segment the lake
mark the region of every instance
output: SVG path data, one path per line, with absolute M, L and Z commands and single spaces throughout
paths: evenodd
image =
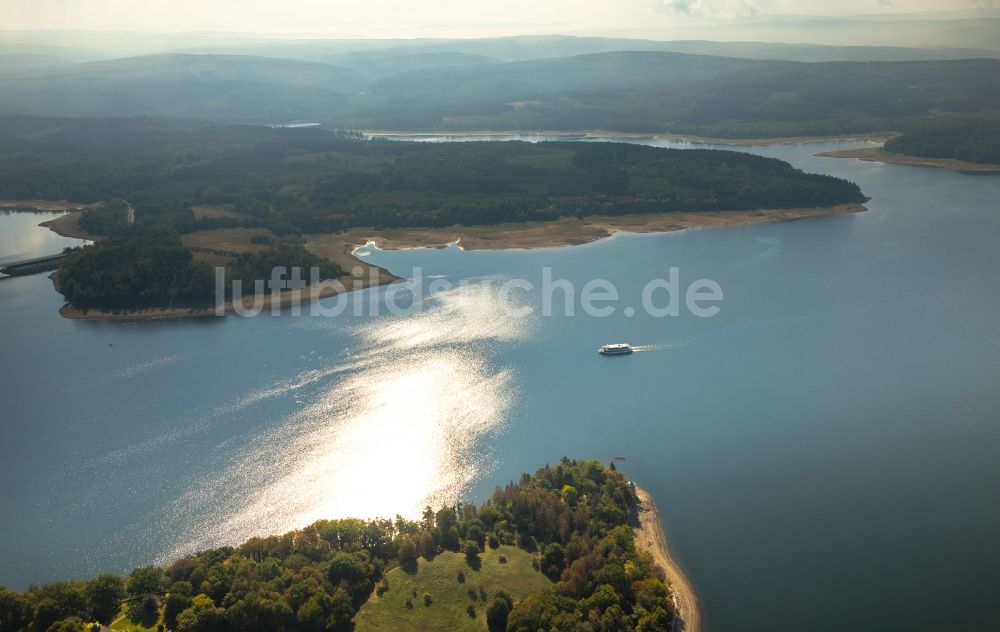
M 47 229 L 39 227 L 38 224 L 54 219 L 64 214 L 63 212 L 25 212 L 0 209 L 0 264 L 59 253 L 63 248 L 88 243 L 81 240 L 62 237 Z
M 59 298 L 44 275 L 0 281 L 0 402 L 4 437 L 0 451 L 4 511 L 0 516 L 0 584 L 13 586 L 167 561 L 187 552 L 299 527 L 322 517 L 416 514 L 424 504 L 486 499 L 494 487 L 563 456 L 611 460 L 657 498 L 674 553 L 697 589 L 707 630 L 826 631 L 852 627 L 883 630 L 988 630 L 1000 616 L 1000 393 L 1000 178 L 813 156 L 815 152 L 854 147 L 854 142 L 749 148 L 805 169 L 852 179 L 871 197 L 868 213 L 753 226 L 659 234 L 620 234 L 593 244 L 559 249 L 463 252 L 457 248 L 384 252 L 366 248 L 367 258 L 420 285 L 467 280 L 469 287 L 428 297 L 418 314 L 385 314 L 388 302 L 408 304 L 407 285 L 351 293 L 344 313 L 334 318 L 289 315 L 144 323 L 79 322 L 58 317 Z M 666 277 L 675 266 L 683 283 L 710 278 L 725 291 L 718 316 L 626 314 L 651 279 Z M 552 317 L 540 314 L 542 268 L 580 288 L 595 277 L 612 281 L 622 298 L 611 317 L 565 316 L 565 295 L 556 293 Z M 0 215 L 1 245 L 12 250 L 46 232 L 17 215 Z M 521 277 L 537 285 L 516 298 L 534 313 L 515 319 L 504 311 L 498 283 Z M 601 358 L 596 347 L 623 340 L 643 349 L 629 357 Z

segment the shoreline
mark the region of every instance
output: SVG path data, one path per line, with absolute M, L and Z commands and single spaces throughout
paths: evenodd
M 767 210 L 674 212 L 610 216 L 567 217 L 545 222 L 445 228 L 375 229 L 356 228 L 342 233 L 305 235 L 307 251 L 338 264 L 353 274 L 339 279 L 347 292 L 398 282 L 402 279 L 387 269 L 368 263 L 352 253 L 370 244 L 382 250 L 398 250 L 416 248 L 443 248 L 455 244 L 464 250 L 497 250 L 565 247 L 590 243 L 621 233 L 664 233 L 693 229 L 705 229 L 778 222 L 868 211 L 862 202 L 825 207 Z M 67 303 L 58 311 L 62 317 L 75 320 L 142 321 L 216 317 L 214 307 L 206 308 L 169 307 L 118 311 L 76 308 Z M 52 231 L 64 236 L 75 236 L 76 220 L 72 213 L 44 224 Z M 341 293 L 335 288 L 306 288 L 301 297 L 302 305 Z M 286 309 L 293 301 L 289 292 L 279 297 L 279 309 Z M 271 311 L 274 299 L 267 294 L 261 310 Z M 230 301 L 225 309 L 227 315 L 236 312 Z M 244 305 L 253 305 L 252 296 L 244 299 Z M 52 274 L 53 284 L 57 286 L 57 276 Z
M 0 210 L 10 210 L 26 212 L 57 212 L 64 211 L 69 212 L 82 210 L 94 206 L 94 204 L 80 203 L 74 203 L 64 199 L 60 200 L 27 199 L 21 200 L 0 199 Z
M 111 321 L 120 321 L 127 322 L 165 320 L 184 318 L 218 318 L 214 307 L 204 308 L 170 307 L 115 311 L 96 309 L 80 309 L 66 302 L 59 310 L 59 315 L 70 320 Z M 322 287 L 302 290 L 299 304 L 305 308 L 311 302 L 339 294 L 338 289 Z M 294 302 L 290 291 L 280 294 L 277 303 L 280 310 L 286 309 Z M 262 314 L 271 310 L 275 302 L 271 294 L 266 294 L 261 301 L 260 309 Z M 225 316 L 235 313 L 236 308 L 232 300 L 225 304 Z M 249 310 L 254 308 L 252 296 L 242 300 L 244 308 Z M 53 279 L 54 285 L 57 279 Z
M 328 251 L 309 251 L 338 264 L 351 274 L 337 279 L 344 287 L 307 287 L 300 292 L 298 303 L 303 309 L 313 302 L 344 293 L 396 282 L 402 279 L 383 268 L 368 263 L 356 257 L 351 252 L 362 244 L 349 249 L 339 248 Z M 81 309 L 66 303 L 58 310 L 61 317 L 73 320 L 108 321 L 148 321 L 187 318 L 217 318 L 215 307 L 200 308 L 184 307 L 164 307 L 128 310 Z M 89 234 L 78 226 L 79 212 L 70 212 L 65 215 L 39 224 L 61 236 L 96 241 L 103 237 Z M 283 292 L 277 298 L 277 309 L 289 309 L 296 300 L 291 292 Z M 274 297 L 269 293 L 262 298 L 261 313 L 268 312 L 274 308 L 276 302 Z M 248 310 L 254 307 L 254 296 L 242 299 L 243 307 Z M 231 300 L 224 307 L 226 316 L 235 313 L 236 307 Z M 54 287 L 58 291 L 58 272 L 49 275 Z M 317 236 L 307 236 L 306 248 L 310 249 Z
M 697 597 L 691 583 L 670 554 L 667 540 L 658 509 L 652 496 L 641 487 L 635 486 L 635 493 L 638 500 L 636 507 L 638 525 L 633 527 L 636 544 L 651 554 L 655 562 L 665 571 L 677 614 L 673 628 L 674 632 L 700 632 L 701 624 Z
M 359 130 L 362 135 L 373 137 L 405 137 L 420 138 L 443 137 L 481 137 L 506 136 L 605 139 L 648 139 L 683 142 L 694 144 L 736 146 L 755 146 L 801 144 L 821 142 L 871 142 L 882 143 L 900 134 L 896 132 L 875 132 L 864 134 L 832 135 L 824 136 L 793 136 L 762 138 L 722 138 L 664 132 L 639 133 L 608 130 L 583 130 L 579 131 L 541 130 L 515 130 L 433 131 Z
M 889 152 L 882 147 L 875 148 L 862 148 L 821 152 L 814 155 L 818 157 L 839 158 L 852 158 L 867 162 L 913 166 L 944 168 L 970 175 L 985 175 L 1000 174 L 1000 165 L 985 163 L 975 163 L 954 159 L 929 158 Z
M 78 209 L 66 208 L 67 213 L 57 218 L 41 222 L 38 226 L 47 228 L 51 231 L 63 237 L 79 239 L 94 242 L 98 241 L 104 237 L 91 234 L 78 225 L 82 213 L 82 209 Z
M 864 212 L 869 209 L 862 203 L 850 203 L 826 207 L 740 211 L 681 211 L 613 216 L 566 217 L 543 222 L 502 224 L 486 226 L 455 226 L 443 228 L 368 229 L 356 228 L 340 234 L 323 237 L 344 244 L 353 244 L 352 250 L 371 244 L 382 250 L 399 250 L 417 248 L 442 248 L 457 244 L 463 250 L 496 250 L 548 248 L 581 245 L 607 238 L 619 233 L 663 233 L 694 229 L 706 229 L 769 223 Z
M 73 320 L 135 322 L 191 318 L 222 318 L 236 313 L 236 306 L 233 301 L 226 301 L 223 316 L 216 315 L 216 307 L 199 308 L 193 307 L 163 307 L 115 311 L 99 309 L 81 309 L 66 303 L 58 310 L 61 317 Z M 302 311 L 308 310 L 313 302 L 341 294 L 364 289 L 401 280 L 383 269 L 377 268 L 392 277 L 390 280 L 382 276 L 356 277 L 344 277 L 336 280 L 342 285 L 338 287 L 321 286 L 307 287 L 300 291 L 297 297 L 291 292 L 283 292 L 276 297 L 268 292 L 259 302 L 260 314 L 268 313 L 275 309 L 282 311 L 293 308 L 296 303 Z M 256 308 L 254 295 L 242 299 L 242 309 L 249 311 Z M 58 292 L 58 277 L 56 272 L 49 276 Z

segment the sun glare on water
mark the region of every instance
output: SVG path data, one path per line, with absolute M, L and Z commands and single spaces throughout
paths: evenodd
M 477 476 L 486 474 L 491 462 L 481 440 L 500 429 L 515 394 L 511 370 L 492 364 L 488 353 L 496 343 L 511 342 L 525 335 L 525 322 L 514 324 L 500 314 L 495 295 L 487 288 L 474 287 L 436 297 L 429 309 L 416 316 L 382 318 L 365 323 L 355 332 L 358 344 L 351 366 L 319 373 L 326 380 L 300 409 L 269 432 L 255 438 L 243 455 L 216 480 L 199 483 L 177 502 L 176 511 L 192 516 L 203 514 L 209 505 L 221 506 L 221 519 L 209 525 L 200 520 L 163 559 L 211 546 L 235 544 L 255 535 L 283 533 L 323 518 L 418 516 L 424 506 L 458 501 Z M 279 396 L 286 388 L 267 389 L 267 397 Z M 314 381 L 318 374 L 311 370 L 306 381 Z M 214 490 L 229 490 L 226 498 Z

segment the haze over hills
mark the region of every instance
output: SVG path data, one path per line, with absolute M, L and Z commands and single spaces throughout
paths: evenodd
M 989 3 L 966 0 L 897 0 L 890 2 L 847 0 L 835 4 L 808 0 L 718 0 L 695 2 L 680 0 L 621 0 L 613 5 L 575 4 L 559 0 L 541 4 L 525 0 L 513 0 L 504 8 L 473 3 L 440 7 L 401 5 L 396 11 L 383 13 L 370 4 L 290 2 L 282 6 L 259 5 L 250 12 L 221 0 L 199 10 L 176 10 L 176 4 L 151 2 L 115 12 L 110 3 L 95 6 L 76 0 L 64 0 L 60 11 L 45 12 L 44 6 L 27 3 L 20 10 L 0 8 L 0 21 L 8 30 L 0 33 L 0 46 L 14 44 L 57 47 L 77 53 L 79 61 L 189 50 L 193 52 L 240 52 L 269 55 L 275 52 L 249 50 L 262 45 L 277 47 L 292 41 L 345 42 L 323 54 L 408 45 L 434 40 L 563 35 L 609 38 L 640 38 L 658 41 L 703 40 L 741 42 L 750 41 L 862 46 L 1000 48 L 1000 11 Z
M 1000 21 L 995 12 L 985 12 L 977 17 L 961 14 L 953 18 L 936 14 L 895 14 L 835 17 L 762 16 L 728 24 L 711 22 L 685 29 L 688 37 L 698 39 L 757 41 L 796 43 L 805 41 L 836 46 L 841 46 L 966 47 L 996 49 L 1000 46 Z M 656 37 L 661 29 L 640 29 L 630 30 L 627 34 L 632 37 Z M 676 34 L 670 38 L 681 39 Z
M 11 54 L 0 54 L 0 75 L 23 75 L 33 73 L 39 70 L 58 66 L 66 65 L 70 64 L 62 58 L 50 55 L 25 53 L 13 53 Z
M 70 65 L 40 66 L 32 72 L 0 77 L 0 113 L 64 116 L 168 116 L 269 124 L 308 119 L 338 127 L 401 130 L 571 130 L 602 129 L 644 133 L 673 132 L 728 137 L 842 134 L 902 129 L 917 118 L 977 115 L 993 119 L 1000 106 L 1000 59 L 883 62 L 799 62 L 663 52 L 623 51 L 501 62 L 478 54 L 510 41 L 474 42 L 454 53 L 433 50 L 415 55 L 410 48 L 341 54 L 337 59 L 352 66 L 242 55 L 167 54 Z
M 464 38 L 342 39 L 307 34 L 278 37 L 266 34 L 192 33 L 94 33 L 0 31 L 0 54 L 43 54 L 78 62 L 174 52 L 265 56 L 350 65 L 344 61 L 354 59 L 362 63 L 395 55 L 441 54 L 480 56 L 495 61 L 509 61 L 630 50 L 657 51 L 800 61 L 889 61 L 1000 57 L 1000 23 L 987 18 L 968 27 L 990 32 L 986 37 L 961 37 L 875 44 L 879 38 L 861 39 L 846 44 L 828 44 L 822 38 L 782 40 L 755 33 L 753 27 L 733 38 L 725 37 L 722 30 L 698 35 L 688 32 L 652 37 L 610 37 L 554 35 L 528 35 L 473 39 Z
M 700 40 L 673 41 L 615 38 L 547 36 L 524 36 L 479 40 L 384 40 L 364 42 L 366 48 L 344 52 L 354 42 L 319 42 L 303 41 L 235 47 L 193 49 L 186 52 L 206 54 L 245 54 L 328 63 L 355 69 L 373 79 L 413 70 L 567 57 L 589 54 L 620 52 L 669 52 L 753 59 L 813 62 L 836 61 L 901 61 L 1000 58 L 1000 50 L 938 47 L 836 46 L 750 42 L 724 42 Z
M 544 35 L 478 39 L 358 40 L 300 40 L 251 43 L 235 46 L 213 46 L 188 49 L 191 53 L 216 53 L 249 54 L 345 64 L 342 60 L 346 58 L 385 57 L 390 55 L 441 54 L 477 55 L 497 61 L 513 61 L 619 51 L 643 51 L 676 52 L 737 57 L 799 61 L 892 61 L 1000 57 L 1000 50 L 992 48 L 971 48 L 936 46 L 906 47 L 884 46 L 839 46 L 799 43 L 774 43 L 747 41 L 721 41 L 682 39 L 665 41 L 653 39 Z
M 0 82 L 7 88 L 0 100 L 7 111 L 78 116 L 139 115 L 147 114 L 260 121 L 288 116 L 319 114 L 320 110 L 308 104 L 323 104 L 323 112 L 343 107 L 347 95 L 361 88 L 363 84 L 358 72 L 326 64 L 245 56 L 222 56 L 168 54 L 54 67 L 27 77 L 23 74 Z

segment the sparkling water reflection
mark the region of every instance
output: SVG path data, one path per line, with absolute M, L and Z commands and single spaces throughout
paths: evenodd
M 473 280 L 480 295 L 444 294 L 419 316 L 358 316 L 388 299 L 387 288 L 350 294 L 351 308 L 337 319 L 276 317 L 134 324 L 71 322 L 55 315 L 60 302 L 44 275 L 0 282 L 0 422 L 0 480 L 4 480 L 0 521 L 0 583 L 22 588 L 30 582 L 119 571 L 213 543 L 235 543 L 251 533 L 277 533 L 319 518 L 417 511 L 427 499 L 486 498 L 494 486 L 564 455 L 600 458 L 627 456 L 619 465 L 657 496 L 674 550 L 700 593 L 707 629 L 832 632 L 844 627 L 843 607 L 866 630 L 984 630 L 999 618 L 1000 555 L 995 544 L 1000 527 L 1000 415 L 1000 249 L 1000 180 L 934 170 L 818 158 L 812 154 L 844 145 L 753 147 L 803 169 L 850 178 L 872 197 L 869 213 L 779 224 L 656 235 L 620 235 L 596 244 L 556 250 L 503 252 L 420 251 L 372 252 L 369 259 L 403 276 L 421 265 L 426 279 Z M 486 281 L 515 277 L 537 279 L 542 265 L 580 286 L 598 276 L 613 280 L 625 297 L 638 296 L 642 285 L 676 264 L 686 276 L 712 278 L 726 290 L 722 314 L 711 319 L 553 317 L 514 323 L 497 310 Z M 625 340 L 649 351 L 606 362 L 594 353 L 601 343 Z M 927 614 L 931 603 L 948 605 L 946 615 Z
M 514 341 L 531 328 L 499 317 L 498 296 L 488 287 L 472 287 L 435 295 L 422 314 L 405 318 L 387 317 L 360 325 L 354 333 L 358 341 L 349 363 L 306 372 L 287 384 L 254 393 L 240 405 L 227 408 L 227 413 L 309 386 L 316 387 L 300 410 L 268 432 L 254 438 L 237 461 L 210 485 L 194 487 L 174 504 L 169 514 L 178 517 L 177 527 L 182 536 L 160 559 L 165 562 L 190 551 L 239 542 L 254 535 L 284 532 L 323 518 L 339 516 L 418 516 L 424 506 L 456 502 L 475 479 L 490 471 L 490 454 L 479 446 L 483 438 L 500 429 L 514 396 L 512 369 L 492 366 L 483 352 L 492 341 Z M 191 521 L 192 516 L 214 513 L 219 520 L 207 522 Z

